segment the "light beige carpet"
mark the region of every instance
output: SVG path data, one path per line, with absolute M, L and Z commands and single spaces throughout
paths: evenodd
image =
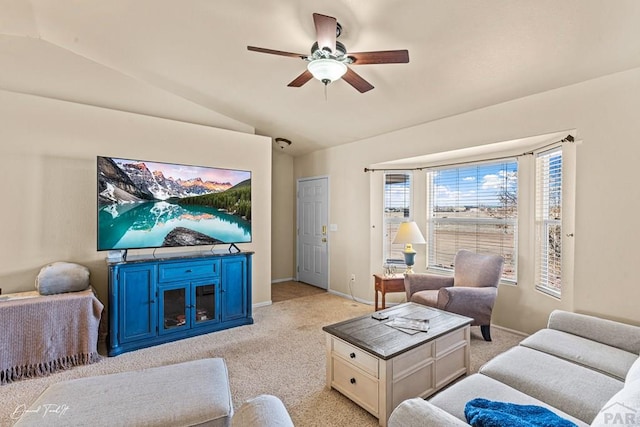
M 372 307 L 327 293 L 322 293 L 283 301 L 254 310 L 255 324 L 209 334 L 106 358 L 95 364 L 78 367 L 46 377 L 30 379 L 0 386 L 0 426 L 12 426 L 11 414 L 21 405 L 28 405 L 52 383 L 68 379 L 126 371 L 209 357 L 224 357 L 228 365 L 234 406 L 238 408 L 244 401 L 259 394 L 266 393 L 280 397 L 289 411 L 296 426 L 300 427 L 309 426 L 377 426 L 377 420 L 339 393 L 326 387 L 325 366 L 325 337 L 322 326 L 374 311 Z M 492 330 L 493 342 L 488 344 L 482 340 L 478 328 L 472 328 L 472 370 L 477 370 L 480 365 L 495 355 L 518 343 L 523 337 L 496 329 Z M 171 393 L 178 402 L 181 390 L 158 390 L 161 394 Z M 126 424 L 125 420 L 118 420 L 115 413 L 113 422 Z M 71 406 L 74 402 L 54 402 Z

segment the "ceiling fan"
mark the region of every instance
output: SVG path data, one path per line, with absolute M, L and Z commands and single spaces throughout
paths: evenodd
M 307 62 L 307 69 L 287 85 L 291 87 L 300 87 L 315 77 L 326 85 L 342 78 L 361 93 L 367 92 L 375 87 L 350 68 L 349 65 L 381 64 L 394 63 L 409 63 L 408 50 L 400 50 L 378 51 L 351 53 L 347 51 L 346 47 L 335 39 L 341 34 L 342 28 L 335 18 L 317 13 L 313 13 L 317 41 L 311 46 L 311 55 L 300 54 L 251 46 L 247 46 L 247 50 L 258 52 L 290 57 L 297 57 Z

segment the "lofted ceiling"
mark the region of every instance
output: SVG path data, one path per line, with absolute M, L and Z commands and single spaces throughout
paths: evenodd
M 387 0 L 221 0 L 0 0 L 0 89 L 14 91 L 177 120 L 290 139 L 294 143 L 285 151 L 295 156 L 365 138 L 640 66 L 640 0 Z M 361 65 L 354 69 L 376 88 L 362 95 L 342 80 L 326 87 L 314 79 L 298 89 L 286 86 L 307 67 L 302 60 L 247 51 L 247 45 L 306 54 L 315 40 L 312 12 L 336 17 L 343 30 L 339 40 L 351 51 L 409 49 L 409 64 Z

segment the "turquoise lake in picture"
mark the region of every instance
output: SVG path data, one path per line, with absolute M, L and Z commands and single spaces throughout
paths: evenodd
M 162 247 L 166 235 L 177 227 L 183 227 L 206 235 L 225 243 L 238 243 L 251 242 L 251 222 L 239 217 L 211 207 L 195 205 L 186 205 L 162 201 L 111 204 L 100 207 L 98 213 L 98 250 L 156 247 Z

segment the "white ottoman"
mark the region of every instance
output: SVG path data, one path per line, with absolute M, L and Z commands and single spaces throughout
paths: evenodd
M 222 358 L 211 358 L 129 372 L 70 380 L 51 385 L 43 393 L 22 415 L 16 426 L 162 426 L 230 426 L 233 410 L 226 364 Z

